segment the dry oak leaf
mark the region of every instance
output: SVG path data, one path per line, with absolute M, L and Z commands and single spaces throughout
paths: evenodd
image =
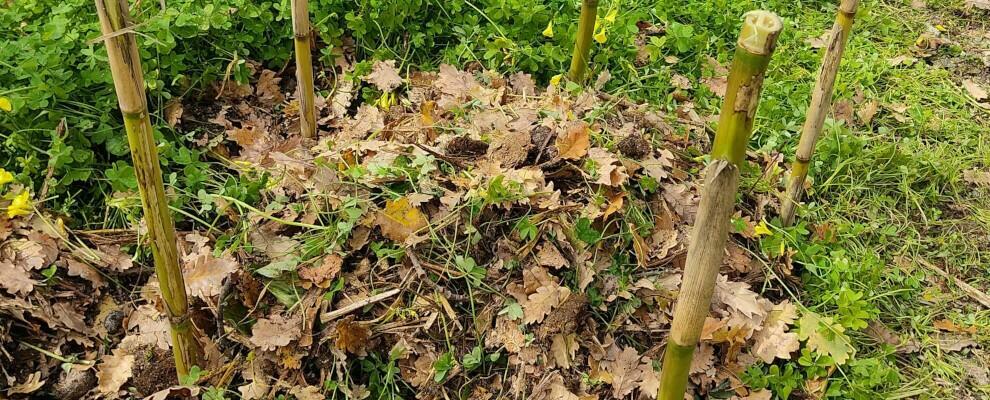
M 969 183 L 974 184 L 980 186 L 990 186 L 990 171 L 982 171 L 974 169 L 970 169 L 963 172 L 963 180 Z
M 325 396 L 321 392 L 320 388 L 316 386 L 309 385 L 307 386 L 296 386 L 291 389 L 290 394 L 298 400 L 324 400 Z
M 342 257 L 336 254 L 331 254 L 324 257 L 319 266 L 308 267 L 303 267 L 299 269 L 298 273 L 301 278 L 311 282 L 319 288 L 328 288 L 331 284 L 334 278 L 338 276 L 342 268 L 343 261 Z
M 879 103 L 873 100 L 870 100 L 863 104 L 856 113 L 859 118 L 861 123 L 865 125 L 869 125 L 872 121 L 875 116 L 878 112 L 879 108 Z
M 269 106 L 273 106 L 284 101 L 284 97 L 279 86 L 280 78 L 276 76 L 276 72 L 266 69 L 262 71 L 256 84 L 256 94 L 261 103 Z
M 239 264 L 227 253 L 220 258 L 214 257 L 209 246 L 200 247 L 198 252 L 184 257 L 184 264 L 183 273 L 189 294 L 205 300 L 220 295 L 224 279 L 239 268 Z
M 985 10 L 990 10 L 990 0 L 966 0 L 966 6 L 970 8 L 975 8 Z
M 542 321 L 551 310 L 561 304 L 570 294 L 570 289 L 566 287 L 553 285 L 554 286 L 543 286 L 538 288 L 535 293 L 530 294 L 527 299 L 522 305 L 524 314 L 523 323 L 527 325 Z
M 566 258 L 561 253 L 556 246 L 548 242 L 544 242 L 539 248 L 536 254 L 536 260 L 539 265 L 552 268 L 557 269 L 567 266 L 569 264 Z
M 276 314 L 270 318 L 263 318 L 258 320 L 252 328 L 252 335 L 250 339 L 251 344 L 263 350 L 275 350 L 276 348 L 288 345 L 290 342 L 299 338 L 301 334 L 300 320 L 297 316 L 286 318 L 281 315 Z
M 977 101 L 980 102 L 986 100 L 990 97 L 985 89 L 975 82 L 967 79 L 961 82 L 963 86 L 969 94 L 971 96 Z
M 406 196 L 395 200 L 390 200 L 386 201 L 386 207 L 377 214 L 376 223 L 381 229 L 383 234 L 390 239 L 397 242 L 403 242 L 411 235 L 415 232 L 427 226 L 428 222 L 425 216 L 418 208 L 414 207 Z
M 343 350 L 362 357 L 366 355 L 366 346 L 371 333 L 367 327 L 359 322 L 354 322 L 354 315 L 345 318 L 339 321 L 336 326 L 336 335 L 335 345 L 338 349 Z
M 614 154 L 603 148 L 596 147 L 589 150 L 588 153 L 589 158 L 597 164 L 597 171 L 598 177 L 595 183 L 610 186 L 620 186 L 625 183 L 628 177 L 625 166 L 621 165 L 618 159 Z
M 642 383 L 642 373 L 640 369 L 640 356 L 634 348 L 628 347 L 620 351 L 618 346 L 614 345 L 609 349 L 607 358 L 602 363 L 602 368 L 612 376 L 612 394 L 614 398 L 619 399 L 623 398 L 629 394 Z
M 362 79 L 367 82 L 371 83 L 384 92 L 390 92 L 394 89 L 402 85 L 403 80 L 395 66 L 396 60 L 387 60 L 385 61 L 376 61 L 372 68 L 372 72 Z
M 99 392 L 106 395 L 110 395 L 114 394 L 120 390 L 121 386 L 131 378 L 133 373 L 132 369 L 136 358 L 132 354 L 118 353 L 104 357 L 98 368 L 96 375 L 98 380 L 98 384 L 97 388 Z
M 558 334 L 554 335 L 551 345 L 551 351 L 555 364 L 559 367 L 566 370 L 572 368 L 574 365 L 574 358 L 579 347 L 580 346 L 576 339 L 576 334 L 571 333 L 569 334 Z
M 174 99 L 165 106 L 164 112 L 164 118 L 166 122 L 169 126 L 174 128 L 181 120 L 183 113 L 183 107 L 180 99 Z
M 38 282 L 30 278 L 30 272 L 26 271 L 19 266 L 13 264 L 8 261 L 0 261 L 0 284 L 9 294 L 17 296 L 19 292 L 22 296 L 30 293 Z
M 563 134 L 557 136 L 555 144 L 558 150 L 559 157 L 563 159 L 577 160 L 585 156 L 588 152 L 590 144 L 590 134 L 588 124 L 582 121 L 575 121 L 568 124 L 566 130 Z
M 518 324 L 510 320 L 505 315 L 497 317 L 494 328 L 487 334 L 485 343 L 488 348 L 496 348 L 503 345 L 507 351 L 511 353 L 518 353 L 526 343 L 526 338 Z

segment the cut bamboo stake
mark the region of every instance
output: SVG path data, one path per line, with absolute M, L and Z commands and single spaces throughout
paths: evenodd
M 568 77 L 571 81 L 581 83 L 587 75 L 587 66 L 590 60 L 589 55 L 597 16 L 598 0 L 583 0 L 575 43 L 575 45 Z
M 316 116 L 314 96 L 314 78 L 310 45 L 311 35 L 308 8 L 308 0 L 291 0 L 291 10 L 296 60 L 296 72 L 299 94 L 300 120 L 300 131 L 303 137 L 312 138 L 316 136 Z
M 178 262 L 175 232 L 164 190 L 158 155 L 148 112 L 143 77 L 137 45 L 133 31 L 115 34 L 131 27 L 127 0 L 95 0 L 119 105 L 122 113 L 140 193 L 157 276 L 169 319 L 176 369 L 180 377 L 188 374 L 189 368 L 197 363 L 201 352 L 188 311 L 188 304 L 183 277 Z
M 835 23 L 830 31 L 823 59 L 812 95 L 799 143 L 791 170 L 786 196 L 782 203 L 781 218 L 784 226 L 789 226 L 793 224 L 797 207 L 801 199 L 813 152 L 824 125 L 824 121 L 830 107 L 833 90 L 841 60 L 854 20 L 859 0 L 841 0 Z
M 692 234 L 682 282 L 665 351 L 658 400 L 682 400 L 686 389 L 691 360 L 706 317 L 709 313 L 716 279 L 722 260 L 739 181 L 739 168 L 743 162 L 758 104 L 765 72 L 783 24 L 775 14 L 765 11 L 752 11 L 745 15 L 728 81 L 728 85 L 711 154 L 712 162 L 706 169 L 705 183 Z

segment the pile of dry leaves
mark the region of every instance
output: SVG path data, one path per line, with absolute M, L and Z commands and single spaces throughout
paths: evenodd
M 218 215 L 212 228 L 180 233 L 180 250 L 194 316 L 206 353 L 199 372 L 180 385 L 172 371 L 167 328 L 157 284 L 138 242 L 142 228 L 109 232 L 74 232 L 42 214 L 3 220 L 0 229 L 0 333 L 3 386 L 11 398 L 49 393 L 59 398 L 183 397 L 226 389 L 251 400 L 289 393 L 299 399 L 321 399 L 334 393 L 349 399 L 378 398 L 394 393 L 411 398 L 510 398 L 565 399 L 656 398 L 659 365 L 701 186 L 696 176 L 708 138 L 703 123 L 679 123 L 647 108 L 600 92 L 607 73 L 591 89 L 568 91 L 553 85 L 542 89 L 525 73 L 504 77 L 485 71 L 463 71 L 444 64 L 437 72 L 400 73 L 394 61 L 376 62 L 368 75 L 353 79 L 346 66 L 319 103 L 321 133 L 317 141 L 299 138 L 291 82 L 259 67 L 254 85 L 218 84 L 207 100 L 169 105 L 166 119 L 208 152 L 219 168 L 258 184 L 256 188 L 208 193 L 202 209 Z M 850 351 L 837 325 L 786 300 L 769 300 L 750 285 L 768 282 L 765 265 L 747 248 L 767 227 L 758 223 L 771 200 L 746 198 L 748 211 L 737 214 L 735 241 L 729 248 L 692 370 L 692 392 L 745 399 L 770 399 L 767 390 L 750 391 L 737 377 L 750 364 L 791 358 L 803 346 L 841 361 Z M 379 96 L 376 101 L 358 104 L 359 94 Z M 780 160 L 762 159 L 769 170 Z

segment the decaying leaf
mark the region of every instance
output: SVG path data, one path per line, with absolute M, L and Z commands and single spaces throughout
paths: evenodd
M 103 357 L 102 361 L 98 366 L 97 376 L 98 382 L 97 390 L 104 395 L 113 395 L 120 390 L 121 386 L 129 380 L 132 376 L 135 359 L 134 355 L 122 353 L 115 353 L 111 355 Z
M 252 328 L 252 335 L 250 339 L 250 343 L 262 350 L 266 350 L 270 351 L 289 344 L 290 342 L 299 338 L 301 334 L 301 322 L 298 316 L 286 318 L 281 315 L 277 314 L 269 318 L 262 318 L 257 321 Z
M 580 159 L 588 153 L 588 149 L 590 145 L 590 134 L 588 124 L 582 121 L 576 121 L 569 124 L 563 134 L 558 135 L 555 143 L 558 151 L 558 156 L 563 159 L 574 160 Z
M 34 287 L 38 282 L 32 279 L 30 273 L 19 266 L 14 265 L 8 261 L 0 261 L 0 285 L 9 293 L 13 295 L 26 295 L 32 291 Z
M 403 242 L 411 235 L 417 231 L 428 226 L 428 222 L 424 214 L 417 208 L 412 205 L 407 197 L 403 197 L 395 200 L 388 200 L 384 209 L 378 213 L 376 222 L 385 236 L 397 242 Z
M 354 316 L 349 316 L 339 321 L 336 325 L 336 337 L 335 346 L 339 349 L 360 356 L 366 355 L 366 347 L 371 332 L 365 325 L 354 321 Z
M 324 257 L 322 261 L 318 265 L 310 267 L 303 267 L 298 270 L 300 278 L 304 279 L 321 288 L 328 288 L 341 271 L 343 260 L 338 254 L 331 254 Z
M 388 60 L 384 61 L 376 61 L 372 68 L 372 72 L 362 79 L 374 85 L 384 92 L 389 92 L 402 85 L 403 80 L 395 66 L 396 60 Z
M 963 86 L 969 94 L 974 99 L 979 102 L 986 100 L 990 97 L 987 92 L 982 86 L 975 82 L 971 80 L 967 79 L 962 81 Z

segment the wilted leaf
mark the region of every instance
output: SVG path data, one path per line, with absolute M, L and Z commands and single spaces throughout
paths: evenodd
M 13 295 L 26 295 L 32 291 L 34 287 L 38 282 L 32 279 L 29 272 L 20 267 L 13 264 L 8 261 L 0 261 L 0 285 L 9 293 Z
M 372 68 L 372 72 L 365 76 L 364 80 L 374 85 L 384 92 L 390 92 L 394 89 L 402 85 L 403 80 L 395 66 L 396 60 L 388 60 L 384 61 L 376 61 Z
M 135 359 L 133 355 L 121 353 L 116 353 L 112 355 L 104 356 L 96 374 L 98 381 L 97 389 L 101 393 L 107 395 L 111 395 L 120 390 L 121 386 L 129 380 L 132 376 L 132 371 Z
M 259 101 L 263 104 L 270 106 L 277 105 L 285 100 L 278 83 L 282 79 L 277 77 L 275 72 L 267 69 L 262 71 L 256 84 L 256 93 Z
M 537 289 L 536 292 L 530 295 L 525 303 L 522 304 L 524 315 L 523 324 L 530 324 L 542 321 L 551 310 L 559 305 L 570 295 L 570 291 L 567 287 L 559 286 L 542 286 Z
M 588 151 L 590 144 L 590 137 L 588 125 L 582 121 L 576 121 L 568 124 L 566 131 L 563 134 L 558 136 L 555 143 L 558 150 L 559 157 L 563 159 L 576 160 L 582 158 Z
M 174 128 L 180 121 L 183 114 L 183 107 L 181 102 L 178 98 L 169 102 L 166 106 L 164 110 L 164 118 L 166 122 L 169 126 Z
M 612 394 L 614 398 L 619 399 L 624 397 L 631 393 L 642 381 L 642 373 L 640 369 L 640 356 L 634 348 L 628 347 L 620 351 L 618 346 L 613 346 L 609 351 L 607 359 L 602 362 L 603 367 L 612 377 Z
M 539 248 L 536 254 L 537 263 L 543 266 L 558 269 L 567 266 L 569 263 L 560 252 L 554 244 L 545 241 Z
M 967 79 L 962 81 L 963 86 L 969 94 L 971 96 L 978 102 L 986 100 L 990 97 L 987 92 L 982 86 L 971 80 Z
M 360 356 L 366 355 L 366 346 L 371 332 L 365 325 L 358 322 L 354 322 L 354 316 L 349 316 L 339 321 L 336 325 L 336 335 L 335 346 L 339 349 Z
M 865 103 L 861 106 L 857 112 L 860 122 L 865 125 L 870 125 L 870 124 L 877 113 L 879 108 L 879 103 L 875 101 L 871 100 Z
M 299 273 L 300 278 L 307 280 L 320 288 L 328 288 L 331 284 L 333 279 L 338 276 L 342 268 L 343 260 L 338 254 L 331 254 L 324 257 L 322 261 L 319 265 L 310 267 L 309 266 L 300 268 Z
M 963 178 L 966 182 L 974 184 L 980 186 L 990 186 L 990 171 L 982 171 L 974 169 L 963 171 Z
M 251 344 L 261 349 L 270 351 L 280 347 L 288 345 L 290 342 L 299 338 L 301 334 L 301 322 L 298 316 L 287 318 L 277 314 L 269 318 L 262 318 L 257 321 L 252 328 L 252 335 L 250 339 Z
M 424 214 L 417 208 L 412 205 L 407 197 L 403 197 L 396 200 L 388 200 L 384 209 L 378 213 L 376 221 L 377 225 L 381 228 L 383 234 L 390 239 L 397 242 L 403 242 L 411 235 L 417 231 L 428 226 L 428 222 Z

